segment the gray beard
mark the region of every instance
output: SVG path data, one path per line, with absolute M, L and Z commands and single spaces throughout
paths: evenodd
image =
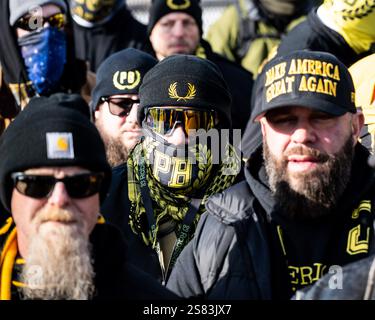
M 82 236 L 80 225 L 63 225 L 46 232 L 38 232 L 34 234 L 30 243 L 27 256 L 21 275 L 21 280 L 26 286 L 21 288 L 21 295 L 23 299 L 40 300 L 86 300 L 92 298 L 94 291 L 94 272 L 91 259 L 90 246 L 89 241 Z
M 266 171 L 268 175 L 270 188 L 275 198 L 277 207 L 283 215 L 294 220 L 303 220 L 315 218 L 329 214 L 336 205 L 340 197 L 344 192 L 350 179 L 354 150 L 350 136 L 343 147 L 337 154 L 329 155 L 307 147 L 303 147 L 297 148 L 298 152 L 295 150 L 294 154 L 308 155 L 316 157 L 320 163 L 317 169 L 307 174 L 301 175 L 297 184 L 292 185 L 287 169 L 287 155 L 284 155 L 282 160 L 277 160 L 270 152 L 268 145 L 263 140 L 263 155 Z

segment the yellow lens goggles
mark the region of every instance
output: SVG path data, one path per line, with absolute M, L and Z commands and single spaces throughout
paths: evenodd
M 190 130 L 196 130 L 203 129 L 207 131 L 215 127 L 216 112 L 212 110 L 207 110 L 191 108 L 175 108 L 153 107 L 147 110 L 144 122 L 150 129 L 156 133 L 163 135 L 171 135 L 177 126 L 182 127 L 187 136 Z

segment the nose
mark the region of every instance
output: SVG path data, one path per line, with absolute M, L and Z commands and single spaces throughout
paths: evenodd
M 68 202 L 70 201 L 70 197 L 67 192 L 66 188 L 63 182 L 57 182 L 55 185 L 53 190 L 48 200 L 49 203 L 61 208 L 65 207 Z
M 184 36 L 185 30 L 184 25 L 183 27 L 183 23 L 179 22 L 176 22 L 173 27 L 172 30 L 172 34 L 177 37 L 181 37 Z
M 291 136 L 291 140 L 296 143 L 299 144 L 307 144 L 312 143 L 316 141 L 316 136 L 314 130 L 311 126 L 307 125 L 304 124 L 297 127 L 293 132 Z
M 132 107 L 130 112 L 126 118 L 126 122 L 127 122 L 134 125 L 135 126 L 139 126 L 137 115 L 138 111 L 139 104 L 134 104 Z
M 176 145 L 184 145 L 186 141 L 186 138 L 185 133 L 183 129 L 179 124 L 174 130 L 170 136 L 165 136 L 165 140 L 166 140 L 170 143 Z

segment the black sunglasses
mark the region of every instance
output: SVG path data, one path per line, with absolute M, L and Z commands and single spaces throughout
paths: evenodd
M 121 117 L 126 116 L 128 116 L 134 104 L 137 104 L 141 101 L 137 100 L 134 100 L 130 98 L 126 98 L 106 97 L 101 97 L 101 100 L 108 103 L 110 113 L 113 115 Z
M 18 20 L 13 27 L 18 28 L 28 31 L 34 31 L 39 28 L 43 27 L 45 23 L 48 23 L 50 27 L 55 27 L 59 29 L 63 28 L 65 26 L 66 22 L 66 15 L 62 13 L 56 13 L 56 14 L 46 17 L 38 16 L 37 19 L 38 24 L 36 25 L 35 21 L 34 20 L 31 24 L 30 21 L 31 16 L 23 17 Z M 40 23 L 39 19 L 41 19 Z
M 56 183 L 59 182 L 63 182 L 68 194 L 72 198 L 85 198 L 93 195 L 99 192 L 104 177 L 104 173 L 84 173 L 66 177 L 59 179 L 49 175 L 39 175 L 27 174 L 23 172 L 16 172 L 11 175 L 15 187 L 17 191 L 26 196 L 39 199 L 48 197 L 52 192 Z

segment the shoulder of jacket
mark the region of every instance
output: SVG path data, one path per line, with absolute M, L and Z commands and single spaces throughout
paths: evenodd
M 120 175 L 124 174 L 127 170 L 127 165 L 128 164 L 125 163 L 121 164 L 112 168 L 112 174 L 115 175 Z
M 209 214 L 213 216 L 221 222 L 225 224 L 231 224 L 239 220 L 245 219 L 252 213 L 250 213 L 252 206 L 254 197 L 246 181 L 243 181 L 227 189 L 220 193 L 214 195 L 209 198 L 206 204 L 206 209 Z

